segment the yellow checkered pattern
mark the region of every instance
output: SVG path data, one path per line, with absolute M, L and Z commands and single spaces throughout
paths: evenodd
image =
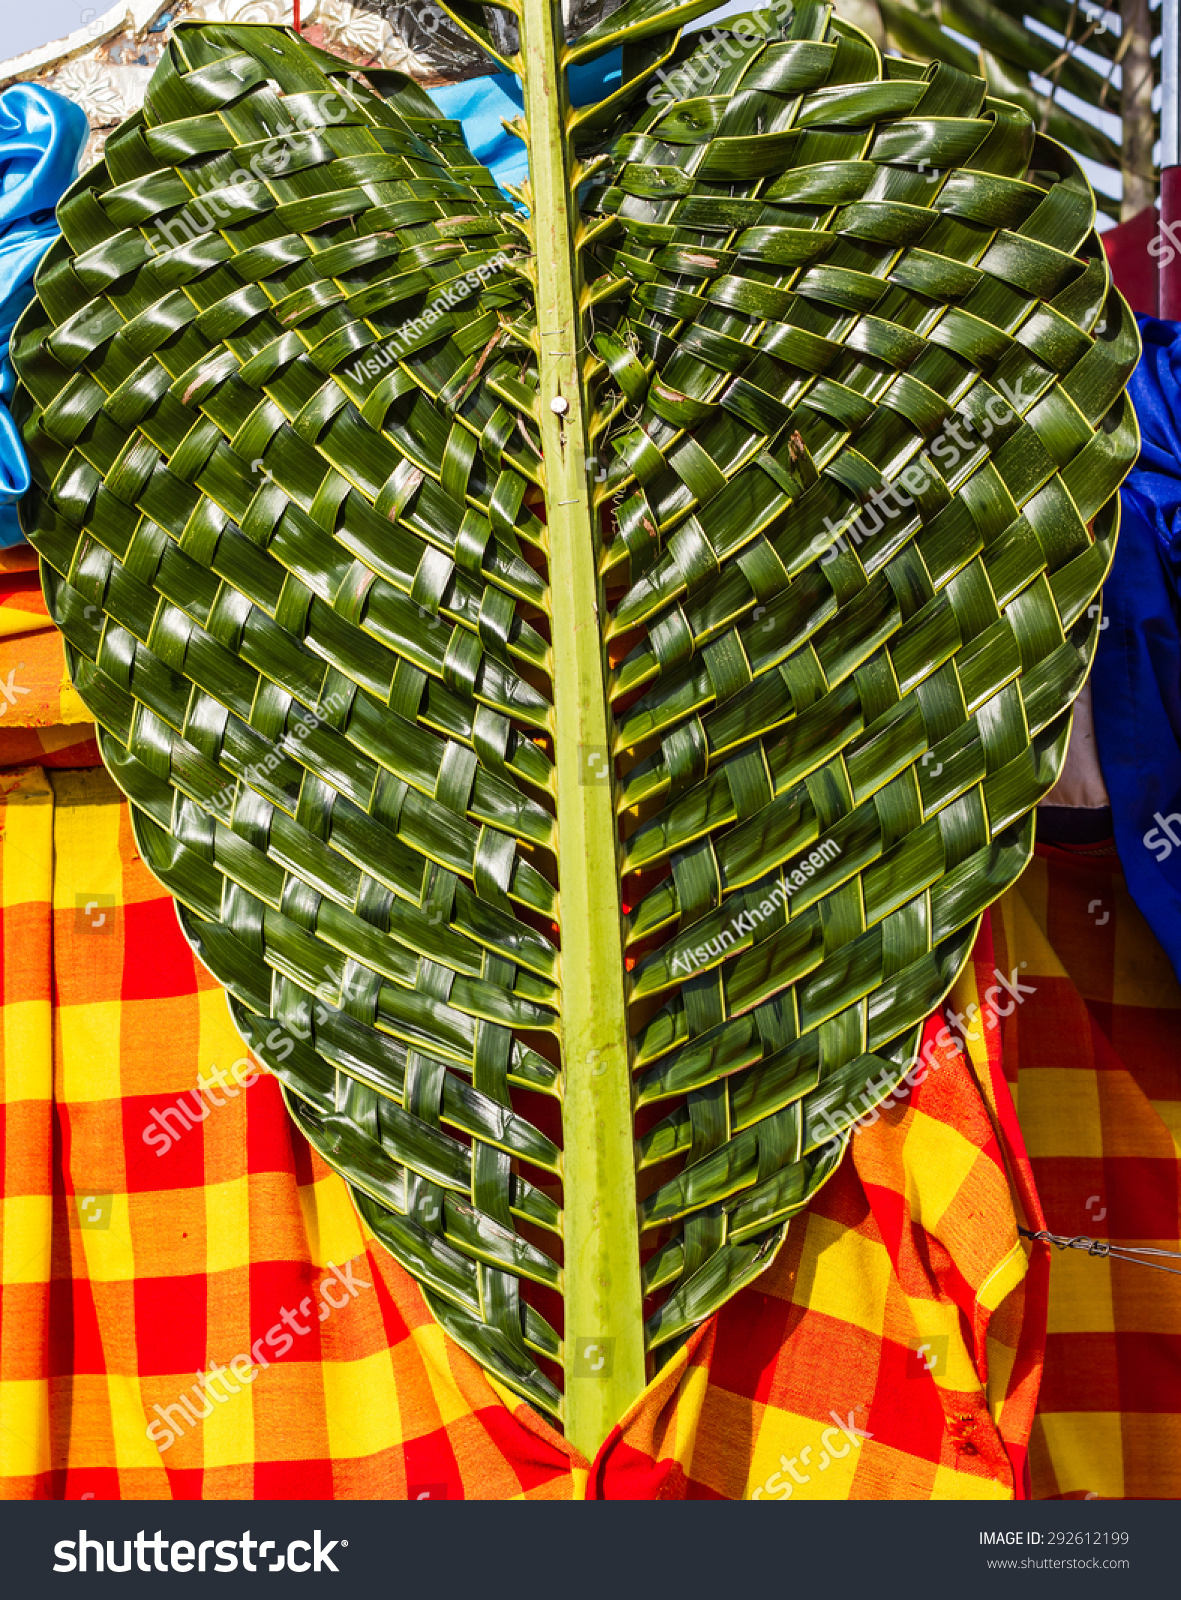
M 1041 1335 L 1026 1306 L 1026 1258 L 1016 1239 L 1021 1177 L 998 1135 L 996 1041 L 969 1042 L 970 1061 L 944 1037 L 928 1080 L 858 1134 L 836 1176 L 796 1222 L 774 1267 L 700 1331 L 640 1397 L 592 1463 L 487 1376 L 434 1324 L 414 1283 L 364 1234 L 344 1187 L 293 1129 L 271 1078 L 236 1087 L 232 1069 L 246 1057 L 220 991 L 183 942 L 172 906 L 140 862 L 124 804 L 102 769 L 50 772 L 35 767 L 0 777 L 3 994 L 0 1096 L 4 1138 L 0 1343 L 0 1493 L 7 1497 L 744 1498 L 1011 1498 L 1031 1420 Z M 977 993 L 972 969 L 957 988 L 958 1006 Z M 330 1262 L 354 1275 L 351 1291 L 331 1272 Z
M 1004 1060 L 1049 1229 L 1059 1235 L 1181 1251 L 1181 986 L 1129 894 L 1114 850 L 1093 854 L 1046 847 L 992 912 L 999 965 L 1006 969 L 1024 962 L 1023 981 L 1035 990 L 1003 1024 Z M 1045 1370 L 1031 1448 L 1034 1493 L 1038 1498 L 1181 1498 L 1181 1278 L 1120 1261 L 1049 1249 L 1049 1291 Z

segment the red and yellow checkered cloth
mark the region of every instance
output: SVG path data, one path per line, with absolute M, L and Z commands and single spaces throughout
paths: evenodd
M 967 1030 L 967 1056 L 943 1047 L 938 1072 L 857 1138 L 835 1178 L 797 1222 L 776 1265 L 696 1335 L 589 1464 L 446 1339 L 399 1267 L 365 1236 L 342 1186 L 293 1130 L 271 1079 L 198 1090 L 244 1058 L 220 992 L 181 939 L 170 903 L 137 859 L 125 808 L 97 762 L 92 728 L 66 677 L 59 638 L 46 617 L 29 551 L 0 555 L 0 762 L 14 770 L 0 777 L 0 1137 L 4 1154 L 0 1246 L 0 1497 L 264 1497 L 1006 1497 L 1019 1491 L 1031 1426 L 1034 1495 L 1181 1496 L 1181 1283 L 1145 1269 L 1037 1249 L 1029 1266 L 1015 1224 L 1042 1225 L 1012 1101 L 1016 1098 L 1051 1229 L 1178 1248 L 1181 990 L 1130 900 L 1115 862 L 1044 851 L 999 905 L 948 1005 Z M 995 973 L 1019 974 L 1023 998 L 996 1028 L 980 1015 Z M 1049 1277 L 1049 1337 L 1035 1420 Z M 200 1393 L 215 1363 L 231 1375 Z
M 26 545 L 0 550 L 0 766 L 37 762 L 47 767 L 96 765 L 100 761 L 91 717 L 69 680 L 60 635 L 50 620 L 41 591 L 36 554 Z
M 776 1265 L 704 1327 L 639 1399 L 591 1464 L 485 1374 L 435 1326 L 413 1281 L 364 1233 L 343 1186 L 294 1131 L 271 1078 L 238 1089 L 231 1071 L 244 1055 L 220 990 L 184 944 L 171 905 L 136 855 L 126 807 L 101 769 L 47 772 L 42 765 L 0 777 L 0 949 L 2 960 L 3 1237 L 0 1250 L 0 1493 L 6 1497 L 821 1498 L 1011 1498 L 1019 1481 L 1040 1372 L 1045 1276 L 1018 1241 L 1014 1204 L 1037 1225 L 1036 1203 L 1000 1064 L 996 1029 L 976 1028 L 971 1064 L 952 1046 L 911 1098 L 857 1136 L 837 1175 L 794 1223 Z M 987 937 L 957 992 L 964 1008 L 991 979 Z M 187 1422 L 178 1397 L 187 1392 L 198 1420 Z M 212 1069 L 229 1084 L 204 1093 Z M 215 1364 L 232 1375 L 205 1384 Z
M 992 911 L 998 964 L 1004 971 L 1024 960 L 1023 983 L 1037 990 L 1004 1024 L 1004 1059 L 1049 1229 L 1058 1234 L 1181 1251 L 1181 990 L 1165 956 L 1128 894 L 1117 857 L 1041 849 L 1022 878 Z M 1034 1495 L 1039 1498 L 1181 1498 L 1181 1277 L 1075 1251 L 1052 1254 L 1045 1370 L 1031 1449 Z

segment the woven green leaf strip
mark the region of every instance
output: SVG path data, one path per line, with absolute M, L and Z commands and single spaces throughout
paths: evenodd
M 769 1265 L 794 1215 L 834 1169 L 853 1122 L 902 1079 L 928 1016 L 964 964 L 981 914 L 1030 857 L 1034 805 L 1054 783 L 1099 626 L 1097 605 L 1138 434 L 1124 387 L 1139 352 L 1134 321 L 1112 286 L 1086 181 L 1065 152 L 965 72 L 892 60 L 812 0 L 681 40 L 676 29 L 706 7 L 631 0 L 570 47 L 548 0 L 521 0 L 518 17 L 531 176 L 515 209 L 420 90 L 396 73 L 358 71 L 269 26 L 181 25 L 137 113 L 61 204 L 61 230 L 16 336 L 17 410 L 35 472 L 24 514 L 78 689 L 100 724 L 104 759 L 129 798 L 142 857 L 177 899 L 182 925 L 311 1142 L 346 1177 L 366 1224 L 419 1282 L 444 1329 L 589 1451 L 691 1329 Z M 567 64 L 622 42 L 624 87 L 600 108 L 572 112 L 564 95 Z

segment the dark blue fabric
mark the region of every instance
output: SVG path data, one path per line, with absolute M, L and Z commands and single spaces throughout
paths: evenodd
M 8 347 L 15 321 L 33 296 L 33 275 L 46 249 L 58 233 L 54 207 L 72 180 L 89 131 L 86 116 L 78 105 L 39 85 L 18 83 L 0 95 L 0 546 L 14 545 L 24 539 L 17 520 L 16 503 L 29 487 L 29 468 L 23 445 L 8 408 L 14 388 L 14 374 L 8 358 Z
M 1181 978 L 1181 324 L 1146 316 L 1138 318 L 1145 349 L 1129 388 L 1142 434 L 1141 454 L 1122 491 L 1122 522 L 1112 569 L 1104 589 L 1104 618 L 1091 682 L 1100 768 L 1111 798 L 1116 845 L 1131 894 Z

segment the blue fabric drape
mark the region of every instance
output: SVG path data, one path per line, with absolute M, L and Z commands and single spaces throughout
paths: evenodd
M 1138 319 L 1145 348 L 1129 389 L 1142 433 L 1141 457 L 1122 490 L 1122 523 L 1111 573 L 1104 589 L 1104 617 L 1091 684 L 1099 761 L 1111 799 L 1116 844 L 1130 892 L 1181 978 L 1181 324 L 1144 316 Z
M 15 504 L 29 487 L 28 459 L 9 409 L 15 376 L 7 355 L 15 321 L 33 296 L 33 274 L 45 250 L 58 233 L 54 208 L 74 176 L 88 133 L 88 122 L 80 106 L 38 85 L 18 83 L 0 95 L 0 547 L 22 541 Z
M 490 170 L 502 188 L 508 183 L 518 184 L 527 176 L 528 162 L 524 144 L 504 130 L 501 122 L 520 116 L 524 108 L 520 82 L 515 75 L 503 73 L 427 90 L 430 96 L 445 116 L 461 121 L 465 139 L 472 153 Z M 595 102 L 620 87 L 621 51 L 615 48 L 594 59 L 574 66 L 569 73 L 569 89 L 573 104 L 581 106 Z

